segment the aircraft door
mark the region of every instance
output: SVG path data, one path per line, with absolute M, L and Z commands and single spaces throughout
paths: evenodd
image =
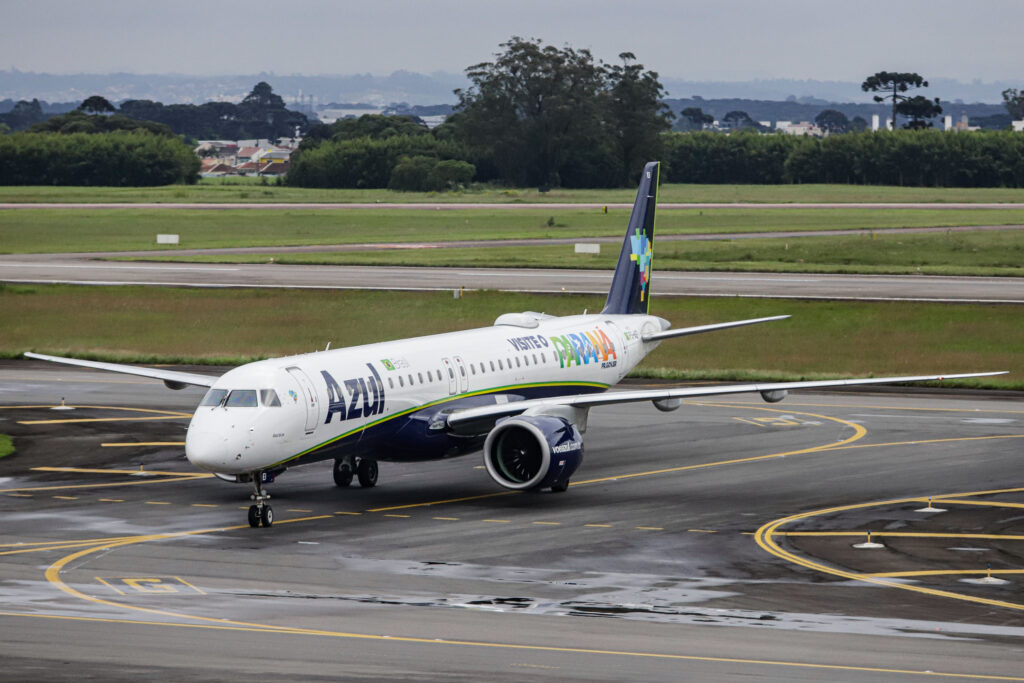
M 626 369 L 631 368 L 631 358 L 637 354 L 637 347 L 639 343 L 639 336 L 637 333 L 624 330 L 622 327 L 609 320 L 605 322 L 610 332 L 609 336 L 615 348 L 619 361 L 618 366 Z
M 315 429 L 320 420 L 319 403 L 316 391 L 311 381 L 306 373 L 297 367 L 290 367 L 286 370 L 298 383 L 301 389 L 300 395 L 302 398 L 306 408 L 305 430 L 306 434 L 312 433 Z
M 452 362 L 447 358 L 442 358 L 443 367 L 448 379 L 448 383 L 449 395 L 455 395 L 457 386 L 455 371 Z
M 468 374 L 466 366 L 462 358 L 455 355 L 454 360 L 457 367 L 457 376 L 459 387 L 459 393 L 465 393 L 468 389 Z

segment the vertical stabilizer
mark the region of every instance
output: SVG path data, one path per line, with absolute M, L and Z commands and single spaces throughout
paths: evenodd
M 644 169 L 607 300 L 602 312 L 612 314 L 648 314 L 651 288 L 654 230 L 660 162 L 648 162 Z

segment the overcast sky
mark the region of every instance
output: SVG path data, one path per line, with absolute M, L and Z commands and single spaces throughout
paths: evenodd
M 928 78 L 993 81 L 1024 79 L 1020 62 L 1020 32 L 1024 25 L 1024 0 L 843 0 L 738 0 L 691 2 L 683 0 L 600 1 L 564 0 L 363 0 L 356 2 L 317 0 L 0 0 L 0 69 L 58 73 L 127 71 L 136 73 L 247 74 L 261 72 L 317 74 L 388 73 L 396 70 L 461 72 L 467 65 L 488 60 L 508 36 L 538 37 L 551 44 L 587 48 L 603 61 L 615 61 L 620 51 L 633 51 L 644 65 L 666 76 L 695 80 L 737 80 L 779 78 L 857 81 L 878 70 L 916 71 Z

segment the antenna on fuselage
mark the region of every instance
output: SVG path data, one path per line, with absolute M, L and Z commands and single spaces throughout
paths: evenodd
M 326 351 L 330 350 L 331 342 L 328 342 L 326 346 L 325 351 Z

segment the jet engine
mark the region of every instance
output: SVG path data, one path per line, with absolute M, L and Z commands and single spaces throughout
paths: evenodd
M 579 430 L 565 418 L 543 415 L 532 415 L 506 418 L 498 422 L 488 435 L 483 448 L 485 466 L 491 477 L 503 487 L 515 490 L 539 489 L 550 487 L 554 491 L 566 491 L 570 478 L 583 459 L 583 441 Z

